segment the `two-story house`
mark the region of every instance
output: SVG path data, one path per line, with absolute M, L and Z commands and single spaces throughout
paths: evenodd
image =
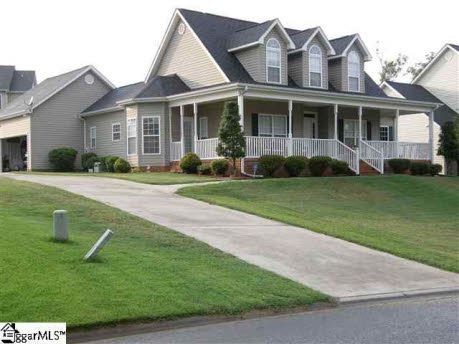
M 383 173 L 385 158 L 404 157 L 417 160 L 430 160 L 433 153 L 432 139 L 427 143 L 418 143 L 381 140 L 380 125 L 385 121 L 392 121 L 396 139 L 398 118 L 406 115 L 421 112 L 429 113 L 430 122 L 434 120 L 433 110 L 439 105 L 429 100 L 411 100 L 387 96 L 365 72 L 365 64 L 372 57 L 361 37 L 357 33 L 330 40 L 321 27 L 294 29 L 285 28 L 277 18 L 259 23 L 182 9 L 178 9 L 174 13 L 144 81 L 110 90 L 81 113 L 84 129 L 82 137 L 85 151 L 93 151 L 100 155 L 114 155 L 124 157 L 133 165 L 155 170 L 170 170 L 186 152 L 196 152 L 204 161 L 218 158 L 215 149 L 218 143 L 217 133 L 224 103 L 230 100 L 238 102 L 241 129 L 246 137 L 246 158 L 241 161 L 242 171 L 250 173 L 252 164 L 260 155 L 270 154 L 314 156 L 323 155 L 346 161 L 357 174 L 363 168 L 371 168 Z
M 444 123 L 449 121 L 454 122 L 459 116 L 459 45 L 450 44 L 446 44 L 413 80 L 412 83 L 404 83 L 389 81 L 382 84 L 381 87 L 388 96 L 414 100 L 421 99 L 443 104 L 435 110 L 435 117 L 433 129 L 434 151 L 434 160 L 443 166 L 445 172 L 445 162 L 443 156 L 437 155 L 439 136 L 441 131 L 441 127 Z M 401 117 L 399 123 L 399 135 L 398 139 L 409 142 L 429 142 L 429 125 L 428 116 L 424 113 L 419 113 Z

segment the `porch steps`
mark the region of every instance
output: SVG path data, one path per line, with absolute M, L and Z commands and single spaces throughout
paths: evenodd
M 371 166 L 366 163 L 366 162 L 362 160 L 361 159 L 359 163 L 360 175 L 368 176 L 375 175 L 379 175 L 380 173 L 375 169 Z

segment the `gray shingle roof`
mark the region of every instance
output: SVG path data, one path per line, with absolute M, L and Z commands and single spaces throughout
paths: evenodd
M 311 28 L 301 31 L 299 31 L 295 33 L 290 33 L 291 38 L 295 44 L 296 48 L 301 48 L 304 44 L 311 36 L 315 31 L 318 28 L 317 27 Z
M 12 92 L 24 92 L 30 89 L 35 85 L 36 81 L 35 71 L 24 71 L 16 70 L 14 66 L 0 66 L 0 90 L 4 90 Z
M 348 46 L 352 40 L 353 40 L 356 35 L 357 34 L 351 34 L 353 35 L 349 35 L 333 39 L 329 41 L 335 51 L 336 55 L 341 55 Z
M 43 101 L 68 83 L 90 66 L 86 66 L 70 72 L 46 79 L 36 86 L 21 95 L 7 105 L 4 109 L 0 110 L 0 117 L 7 116 L 18 113 L 24 113 L 28 111 L 28 107 L 25 103 L 29 101 L 31 97 L 33 97 L 35 106 Z
M 261 37 L 268 29 L 275 20 L 270 20 L 260 24 L 256 24 L 247 28 L 241 29 L 235 32 L 227 38 L 228 43 L 227 48 L 231 49 L 245 45 L 250 43 L 257 42 Z

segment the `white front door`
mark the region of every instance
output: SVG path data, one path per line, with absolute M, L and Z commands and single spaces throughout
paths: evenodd
M 316 119 L 312 117 L 304 117 L 304 137 L 307 138 L 315 138 L 316 136 Z
M 191 117 L 184 117 L 184 138 L 185 154 L 191 152 L 193 152 L 194 131 L 193 126 L 193 118 Z

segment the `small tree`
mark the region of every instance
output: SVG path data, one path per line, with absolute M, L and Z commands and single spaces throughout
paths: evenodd
M 226 158 L 231 159 L 233 168 L 233 176 L 236 172 L 236 159 L 245 157 L 245 139 L 241 130 L 241 127 L 239 123 L 240 119 L 237 102 L 226 102 L 224 108 L 218 132 L 219 142 L 216 150 L 218 155 Z
M 425 55 L 425 61 L 422 62 L 418 62 L 411 66 L 407 68 L 407 74 L 411 74 L 411 75 L 413 79 L 417 77 L 419 74 L 435 56 L 435 52 L 429 52 L 429 53 Z
M 446 122 L 442 125 L 440 134 L 439 143 L 438 154 L 444 156 L 446 165 L 446 174 L 451 175 L 449 174 L 457 175 L 457 166 L 459 159 L 459 138 L 458 133 L 459 121 L 456 121 L 456 124 L 452 122 Z
M 380 78 L 380 82 L 391 81 L 397 78 L 402 71 L 404 66 L 407 62 L 408 59 L 406 55 L 399 54 L 395 60 L 387 60 L 380 57 L 381 70 L 379 74 Z

